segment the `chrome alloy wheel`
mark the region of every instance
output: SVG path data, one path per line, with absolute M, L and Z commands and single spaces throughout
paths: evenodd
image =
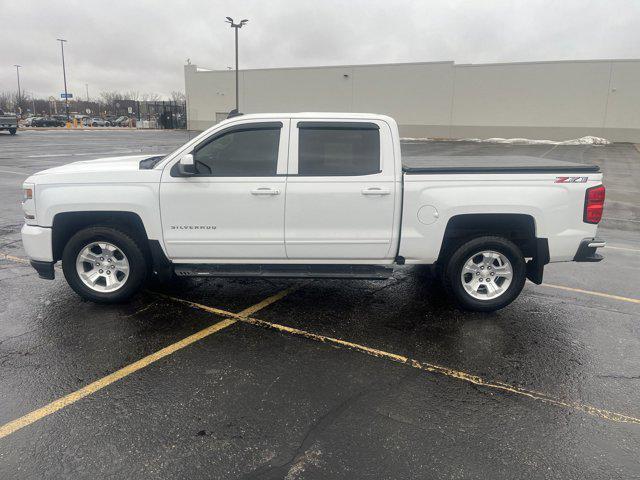
M 488 250 L 476 253 L 466 260 L 461 271 L 461 278 L 462 284 L 466 292 L 475 299 L 482 300 L 489 300 L 497 298 L 505 293 L 512 281 L 513 277 L 513 268 L 507 257 L 501 253 L 494 251 Z
M 125 254 L 116 246 L 107 242 L 94 242 L 85 246 L 79 253 L 76 259 L 76 268 L 78 275 L 83 283 L 92 290 L 98 292 L 113 292 L 124 286 L 129 276 L 130 267 L 129 262 Z

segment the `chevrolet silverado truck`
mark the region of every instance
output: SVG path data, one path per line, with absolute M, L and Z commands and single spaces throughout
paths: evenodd
M 489 312 L 506 306 L 519 295 L 527 278 L 541 284 L 545 265 L 551 262 L 596 262 L 603 258 L 595 251 L 606 244 L 595 235 L 603 210 L 605 192 L 598 166 L 531 157 L 487 156 L 402 156 L 398 126 L 391 117 L 369 114 L 319 113 L 241 115 L 222 121 L 166 156 L 129 156 L 77 162 L 35 173 L 24 182 L 22 244 L 41 278 L 54 279 L 54 264 L 61 260 L 65 280 L 81 296 L 99 303 L 123 301 L 135 293 L 152 274 L 164 280 L 176 276 L 360 278 L 387 279 L 397 265 L 430 265 L 439 273 L 449 294 L 463 309 Z
M 17 131 L 18 125 L 18 120 L 16 114 L 6 113 L 0 109 L 0 131 L 5 130 L 9 131 L 10 135 L 15 135 Z

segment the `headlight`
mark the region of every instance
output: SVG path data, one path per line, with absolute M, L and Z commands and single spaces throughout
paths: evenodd
M 29 187 L 23 187 L 23 200 L 22 198 L 23 203 L 27 201 L 28 200 L 32 200 L 33 198 L 33 187 L 31 186 Z
M 26 221 L 29 225 L 35 221 L 36 210 L 35 205 L 35 185 L 31 184 L 23 184 L 22 193 L 23 191 L 22 200 L 22 207 Z

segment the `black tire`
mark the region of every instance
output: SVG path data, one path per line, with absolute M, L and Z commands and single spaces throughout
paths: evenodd
M 522 253 L 516 245 L 506 238 L 494 236 L 483 236 L 468 241 L 456 249 L 446 262 L 443 269 L 443 284 L 447 292 L 456 302 L 463 309 L 482 312 L 490 312 L 498 310 L 508 305 L 517 298 L 524 286 L 526 279 L 526 264 Z M 475 298 L 465 290 L 461 276 L 465 261 L 484 250 L 489 250 L 498 252 L 505 256 L 511 264 L 513 272 L 511 283 L 501 295 L 492 299 L 479 299 Z
M 147 276 L 148 266 L 142 247 L 129 234 L 110 226 L 92 226 L 79 231 L 72 236 L 64 247 L 62 258 L 62 266 L 64 275 L 68 283 L 75 292 L 83 298 L 98 303 L 116 303 L 125 301 L 140 290 Z M 83 248 L 91 243 L 97 241 L 106 241 L 118 247 L 125 255 L 129 263 L 129 275 L 122 286 L 113 292 L 100 292 L 93 290 L 82 281 L 76 269 L 76 259 Z
M 13 128 L 9 129 L 10 136 L 11 135 L 15 135 L 17 131 L 15 128 Z

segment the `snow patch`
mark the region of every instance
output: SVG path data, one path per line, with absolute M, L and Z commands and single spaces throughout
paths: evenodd
M 513 138 L 498 138 L 500 137 L 485 139 L 471 138 L 456 139 L 452 141 L 486 143 L 524 145 L 610 145 L 612 142 L 604 138 L 592 136 L 585 136 L 580 138 L 562 141 L 558 141 L 539 139 Z M 402 137 L 401 141 L 443 141 L 440 139 L 404 137 Z

